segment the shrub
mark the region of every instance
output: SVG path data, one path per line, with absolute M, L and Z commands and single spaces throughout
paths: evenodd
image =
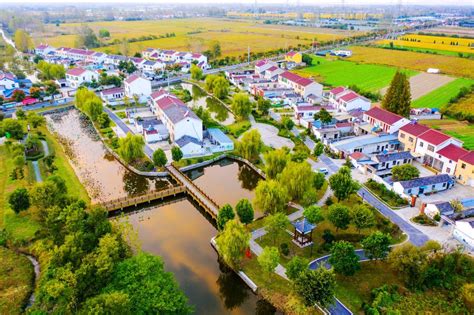
M 283 243 L 281 244 L 280 245 L 280 251 L 284 256 L 288 256 L 290 252 L 288 243 Z

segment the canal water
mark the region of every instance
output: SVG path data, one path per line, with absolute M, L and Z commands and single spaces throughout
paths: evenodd
M 217 254 L 210 243 L 211 238 L 217 234 L 217 230 L 204 212 L 192 201 L 184 196 L 166 203 L 140 209 L 128 215 L 129 221 L 137 231 L 143 250 L 162 257 L 167 271 L 172 272 L 194 308 L 196 314 L 274 314 L 274 308 L 265 301 L 258 298 L 233 271 L 229 270 L 226 265 L 220 262 Z M 47 116 L 48 127 L 57 133 L 65 149 L 66 153 L 71 159 L 75 171 L 81 181 L 95 200 L 135 195 L 151 189 L 157 189 L 171 185 L 167 180 L 145 178 L 131 173 L 111 156 L 107 152 L 86 121 L 82 119 L 76 109 L 67 112 Z M 207 193 L 220 204 L 229 203 L 234 206 L 242 198 L 252 199 L 259 176 L 246 165 L 230 160 L 224 159 L 212 165 L 191 171 L 187 174 Z

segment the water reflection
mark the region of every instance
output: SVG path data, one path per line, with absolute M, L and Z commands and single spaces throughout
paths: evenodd
M 213 98 L 209 97 L 206 100 L 207 109 L 212 113 L 215 113 L 214 118 L 220 122 L 222 122 L 229 118 L 229 113 L 227 109 L 220 102 Z
M 256 172 L 247 165 L 243 163 L 239 163 L 239 169 L 238 178 L 241 184 L 244 189 L 253 191 L 256 187 L 258 183 L 261 178 Z
M 231 310 L 243 304 L 249 295 L 249 291 L 247 287 L 241 285 L 241 280 L 235 272 L 219 259 L 218 260 L 219 266 L 220 272 L 221 272 L 217 281 L 217 285 L 219 286 L 219 295 L 227 309 Z

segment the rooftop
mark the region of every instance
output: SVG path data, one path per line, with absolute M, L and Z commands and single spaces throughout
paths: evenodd
M 66 73 L 66 74 L 74 76 L 79 76 L 83 74 L 83 73 L 87 71 L 86 69 L 80 68 L 71 68 L 73 69 L 69 69 Z
M 116 88 L 112 88 L 104 90 L 101 93 L 104 95 L 110 95 L 120 93 L 124 93 L 124 88 L 120 87 L 114 87 Z
M 384 162 L 399 160 L 404 159 L 413 159 L 413 156 L 410 151 L 404 151 L 402 152 L 396 152 L 384 154 L 379 154 L 375 156 L 376 160 L 383 163 Z
M 373 107 L 365 113 L 366 115 L 375 119 L 383 122 L 389 125 L 392 125 L 404 118 L 403 117 L 378 107 Z
M 438 175 L 428 176 L 405 181 L 400 181 L 400 183 L 404 189 L 408 189 L 418 187 L 433 185 L 452 181 L 451 177 L 447 174 L 442 174 Z
M 219 129 L 217 128 L 210 128 L 207 130 L 209 134 L 215 141 L 219 142 L 219 144 L 233 144 L 233 141 Z
M 453 144 L 449 144 L 449 145 L 440 150 L 439 149 L 436 153 L 449 159 L 457 162 L 458 160 L 469 152 L 461 147 L 459 147 Z
M 295 228 L 296 230 L 302 234 L 306 234 L 311 233 L 311 232 L 316 226 L 312 224 L 305 218 L 302 218 L 304 219 L 298 221 L 292 222 L 292 224 Z
M 202 143 L 197 139 L 193 137 L 186 135 L 180 138 L 175 141 L 176 143 L 179 147 L 183 147 L 188 144 L 191 143 L 197 144 L 198 145 L 202 145 Z
M 423 140 L 427 142 L 436 146 L 437 145 L 441 144 L 446 141 L 450 139 L 451 137 L 445 134 L 435 130 L 431 129 L 429 129 L 429 130 L 419 136 L 419 139 Z
M 420 124 L 415 121 L 413 121 L 399 129 L 404 132 L 414 136 L 417 137 L 427 131 L 431 129 L 430 128 L 424 125 Z
M 351 150 L 355 148 L 362 147 L 369 145 L 380 143 L 389 142 L 389 143 L 394 142 L 398 142 L 397 134 L 391 134 L 389 135 L 385 134 L 379 135 L 370 134 L 366 135 L 345 139 L 331 144 L 338 149 L 342 151 Z
M 474 151 L 470 151 L 470 152 L 460 158 L 460 160 L 461 160 L 469 164 L 474 165 Z
M 342 87 L 338 87 L 330 90 L 330 94 L 331 93 L 334 95 L 336 95 L 345 91 L 346 89 L 347 88 L 340 86 Z

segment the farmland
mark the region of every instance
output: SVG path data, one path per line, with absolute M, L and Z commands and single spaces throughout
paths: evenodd
M 380 48 L 356 46 L 351 48 L 353 52 L 353 56 L 349 58 L 349 60 L 362 63 L 371 64 L 377 64 L 412 69 L 412 70 L 425 71 L 429 68 L 437 68 L 444 73 L 459 77 L 465 77 L 474 79 L 474 60 L 463 58 L 459 58 L 447 56 L 427 54 L 407 51 L 403 51 L 389 50 Z
M 474 119 L 474 93 L 471 93 L 470 95 L 462 99 L 458 102 L 453 104 L 448 107 L 447 113 L 451 116 L 461 120 L 466 119 L 470 119 L 471 123 Z
M 445 119 L 441 120 L 423 120 L 419 122 L 430 127 L 441 131 L 451 136 L 459 139 L 464 142 L 464 147 L 470 150 L 474 150 L 474 125 L 466 122 L 463 122 L 452 119 Z
M 406 42 L 402 41 L 392 40 L 382 40 L 375 42 L 379 45 L 377 46 L 386 49 L 403 50 L 422 53 L 438 54 L 441 55 L 459 57 L 461 53 L 463 56 L 474 56 L 474 52 L 468 53 L 444 50 L 434 49 L 430 49 L 425 47 L 421 47 L 407 46 Z M 393 43 L 393 48 L 389 47 L 391 42 Z
M 456 96 L 461 88 L 470 86 L 474 84 L 474 80 L 462 78 L 459 78 L 446 84 L 419 98 L 412 102 L 412 107 L 421 108 L 427 107 L 428 108 L 440 108 L 448 103 L 450 99 Z
M 397 69 L 393 67 L 377 65 L 361 64 L 349 61 L 336 59 L 328 59 L 323 57 L 315 56 L 313 59 L 313 66 L 295 71 L 306 77 L 312 77 L 325 84 L 331 86 L 335 86 L 344 85 L 342 86 L 356 85 L 363 90 L 376 92 L 382 88 L 389 85 Z M 406 73 L 410 76 L 415 75 L 417 71 L 407 70 Z
M 113 40 L 125 38 L 129 39 L 152 35 L 165 37 L 166 33 L 174 33 L 176 37 L 161 38 L 134 42 L 129 45 L 132 53 L 151 47 L 167 49 L 186 50 L 201 52 L 208 49 L 208 45 L 211 40 L 218 40 L 221 44 L 223 56 L 238 56 L 246 53 L 249 46 L 252 52 L 260 52 L 278 48 L 284 48 L 295 47 L 299 44 L 310 44 L 313 40 L 320 41 L 330 41 L 362 33 L 358 32 L 313 28 L 309 29 L 298 27 L 266 25 L 249 21 L 211 18 L 158 20 L 150 21 L 125 21 L 95 22 L 86 24 L 97 33 L 101 28 L 110 31 L 110 38 L 104 39 L 103 44 L 110 44 Z M 57 47 L 62 46 L 74 47 L 77 30 L 81 25 L 77 23 L 73 24 L 47 25 L 44 31 L 33 36 L 37 43 L 43 42 Z M 116 52 L 118 47 L 112 45 L 99 48 L 100 51 Z
M 382 44 L 389 44 L 389 42 L 393 42 L 394 45 L 399 46 L 405 46 L 410 47 L 431 49 L 445 51 L 449 51 L 469 54 L 474 53 L 474 39 L 470 39 L 454 37 L 433 36 L 423 35 L 418 35 L 410 34 L 399 37 L 395 40 L 383 40 L 377 43 Z

